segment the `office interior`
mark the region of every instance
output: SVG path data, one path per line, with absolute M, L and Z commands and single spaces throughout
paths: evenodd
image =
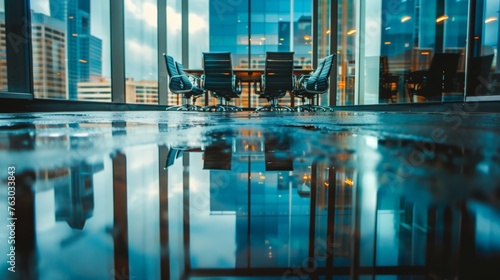
M 234 280 L 267 279 L 494 279 L 500 275 L 500 184 L 500 117 L 499 22 L 500 0 L 274 0 L 138 0 L 116 1 L 78 0 L 0 0 L 0 144 L 1 172 L 0 215 L 5 225 L 0 231 L 0 279 L 217 279 Z M 205 75 L 204 54 L 229 52 L 233 71 L 240 74 L 241 90 L 227 103 L 238 110 L 186 110 L 185 96 L 174 89 L 165 58 L 170 55 L 188 74 Z M 305 101 L 296 89 L 286 90 L 276 100 L 285 110 L 258 110 L 275 102 L 260 95 L 261 74 L 266 74 L 268 52 L 293 52 L 293 71 L 297 87 L 300 75 L 313 73 L 333 56 L 325 90 L 315 92 L 310 101 Z M 217 108 L 221 101 L 201 86 L 193 108 Z M 322 110 L 301 110 L 309 102 Z

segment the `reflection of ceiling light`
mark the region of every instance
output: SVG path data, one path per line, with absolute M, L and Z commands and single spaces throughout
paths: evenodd
M 392 44 L 391 43 L 390 41 L 387 41 L 383 44 L 388 45 Z
M 442 22 L 445 20 L 447 20 L 449 17 L 445 15 L 441 15 L 443 16 L 438 17 L 436 20 L 437 23 Z
M 385 30 L 390 30 L 392 28 L 390 27 L 386 27 Z
M 409 16 L 405 16 L 401 18 L 401 22 L 405 22 L 411 19 L 411 17 Z
M 329 28 L 327 31 L 326 29 L 326 34 L 330 34 L 331 32 Z
M 267 39 L 265 37 L 261 37 L 262 42 L 263 41 Z
M 346 178 L 345 181 L 346 184 L 350 186 L 353 186 L 353 182 L 350 178 Z
M 355 33 L 357 31 L 354 29 L 352 29 L 348 31 L 347 34 L 347 35 L 351 35 Z
M 431 53 L 427 52 L 421 52 L 421 55 L 428 55 Z
M 304 37 L 304 41 L 305 40 L 307 41 L 311 39 L 309 35 L 305 35 Z
M 485 23 L 489 23 L 497 20 L 499 19 L 496 17 L 490 17 L 486 19 L 485 22 Z

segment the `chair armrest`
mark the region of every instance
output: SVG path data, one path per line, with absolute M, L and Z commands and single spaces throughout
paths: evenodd
M 296 91 L 294 90 L 298 89 L 298 80 L 296 75 L 294 74 L 292 74 L 292 91 Z

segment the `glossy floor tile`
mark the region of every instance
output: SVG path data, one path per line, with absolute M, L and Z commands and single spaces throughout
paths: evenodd
M 410 113 L 337 112 L 325 114 L 248 113 L 114 112 L 90 112 L 86 113 L 18 114 L 0 114 L 0 190 L 0 217 L 4 224 L 0 229 L 0 279 L 7 279 L 291 279 L 495 279 L 500 273 L 500 115 L 451 112 L 426 114 Z

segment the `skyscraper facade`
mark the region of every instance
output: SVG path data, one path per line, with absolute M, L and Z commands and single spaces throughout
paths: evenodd
M 39 98 L 67 99 L 66 82 L 66 36 L 64 22 L 40 13 L 32 13 L 32 33 L 33 39 L 32 43 L 33 53 L 33 77 L 34 97 Z
M 77 83 L 89 81 L 90 75 L 90 43 L 91 39 L 90 30 L 90 0 L 77 0 L 73 1 L 65 0 L 50 0 L 50 12 L 52 17 L 64 21 L 66 25 L 67 48 L 68 94 L 68 99 L 77 99 L 78 94 Z

